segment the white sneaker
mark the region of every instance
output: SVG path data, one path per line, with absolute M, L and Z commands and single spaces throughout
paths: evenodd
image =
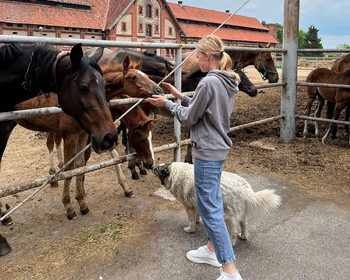
M 228 276 L 227 278 L 223 273 L 222 269 L 220 269 L 220 277 L 215 280 L 228 280 Z M 237 274 L 235 276 L 235 280 L 243 280 L 240 274 L 239 275 L 239 271 L 237 271 Z
M 192 250 L 188 252 L 186 256 L 189 261 L 196 263 L 203 263 L 211 265 L 215 267 L 221 267 L 222 265 L 217 261 L 216 254 L 209 251 L 209 248 L 208 250 L 206 245 L 201 247 L 196 250 Z

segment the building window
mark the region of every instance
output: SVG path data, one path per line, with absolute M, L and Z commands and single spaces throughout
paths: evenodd
M 9 26 L 13 26 L 13 24 L 12 23 L 8 23 L 5 25 Z
M 64 30 L 69 30 L 69 27 L 64 27 Z
M 143 29 L 143 24 L 141 22 L 139 25 L 139 31 L 142 31 Z
M 142 15 L 143 13 L 143 7 L 141 6 L 139 6 L 139 15 Z
M 19 34 L 16 32 L 12 32 L 13 35 Z
M 92 32 L 92 29 L 87 29 L 88 32 Z
M 17 24 L 17 27 L 23 27 L 23 24 Z
M 159 9 L 157 7 L 155 10 L 155 17 L 159 17 Z
M 159 34 L 159 25 L 155 25 L 155 33 L 158 34 Z
M 147 5 L 146 8 L 146 17 L 151 18 L 152 16 L 152 6 L 151 5 Z
M 51 29 L 51 26 L 46 26 L 47 29 Z
M 152 36 L 152 25 L 148 25 L 150 24 L 146 25 L 146 36 Z
M 121 24 L 121 30 L 124 32 L 126 32 L 126 24 L 127 23 L 123 22 Z
M 173 34 L 173 30 L 172 27 L 169 27 L 168 32 L 169 35 L 172 35 Z
M 76 28 L 72 28 L 72 31 L 76 31 L 78 29 Z

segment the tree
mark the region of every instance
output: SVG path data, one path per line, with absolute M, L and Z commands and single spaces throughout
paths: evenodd
M 337 45 L 337 49 L 350 49 L 350 45 L 345 43 L 343 44 L 339 44 Z
M 303 30 L 299 30 L 298 37 L 298 49 L 302 49 L 304 48 L 305 34 Z
M 323 49 L 323 47 L 321 43 L 321 38 L 319 38 L 318 33 L 319 30 L 313 25 L 311 25 L 307 33 L 305 33 L 304 40 L 304 44 L 303 48 L 306 49 Z M 306 53 L 303 55 L 308 56 L 323 56 L 323 54 L 317 53 Z

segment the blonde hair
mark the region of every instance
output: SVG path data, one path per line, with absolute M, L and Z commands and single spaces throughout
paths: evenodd
M 209 54 L 219 61 L 219 69 L 230 73 L 235 75 L 238 81 L 239 82 L 240 82 L 240 78 L 238 74 L 234 73 L 232 70 L 232 61 L 230 57 L 224 50 L 224 46 L 222 41 L 218 36 L 214 35 L 206 35 L 198 42 L 196 47 L 198 51 Z

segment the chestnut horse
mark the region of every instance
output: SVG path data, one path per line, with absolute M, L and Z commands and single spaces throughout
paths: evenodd
M 278 73 L 275 66 L 273 59 L 270 52 L 263 52 L 255 51 L 257 52 L 235 51 L 229 51 L 229 50 L 225 52 L 230 56 L 233 63 L 237 62 L 243 68 L 249 65 L 254 65 L 256 69 L 260 72 L 263 80 L 267 80 L 271 83 L 277 83 L 279 79 Z M 196 58 L 193 54 L 188 60 L 184 62 L 182 66 L 182 70 L 188 72 L 194 71 L 200 69 L 196 63 Z M 191 54 L 189 53 L 184 53 L 182 59 L 183 60 Z M 268 44 L 264 47 L 259 44 L 259 48 L 269 48 L 271 44 Z
M 64 140 L 64 163 L 68 162 L 73 156 L 84 148 L 90 138 L 74 119 L 65 114 L 57 114 L 43 117 L 36 117 L 16 121 L 20 125 L 31 130 L 48 132 L 47 144 L 50 151 L 50 159 L 52 159 L 52 145 L 49 139 L 56 139 L 57 143 L 62 136 Z M 131 94 L 135 97 L 147 97 L 155 93 L 162 93 L 162 90 L 153 81 L 149 80 L 145 74 L 129 65 L 130 61 L 128 56 L 126 56 L 122 65 L 106 65 L 102 68 L 106 82 L 106 93 L 110 98 L 127 92 Z M 150 132 L 153 127 L 152 119 L 143 120 L 135 124 L 135 122 L 140 120 L 135 115 L 136 110 L 132 110 L 132 116 L 125 119 L 124 124 L 133 132 L 131 146 L 132 144 L 147 169 L 152 168 L 154 162 L 154 158 L 149 141 Z M 51 94 L 46 96 L 40 96 L 16 105 L 18 109 L 22 110 L 30 108 L 39 108 L 59 105 L 56 96 Z M 67 217 L 70 219 L 77 217 L 70 202 L 69 191 L 71 178 L 65 179 L 62 197 L 62 201 L 67 212 Z M 81 213 L 86 214 L 89 210 L 83 198 L 83 184 L 85 176 L 81 175 L 76 177 L 76 198 L 80 206 Z M 83 166 L 87 162 L 89 155 L 80 155 L 75 161 L 68 166 L 70 168 Z M 115 116 L 114 111 L 121 110 L 117 107 L 111 108 L 113 118 Z M 50 174 L 55 174 L 53 164 L 50 165 Z M 135 67 L 140 68 L 142 64 L 138 63 Z M 125 193 L 130 195 L 130 191 L 126 189 Z M 139 124 L 143 129 L 137 129 Z M 143 139 L 146 134 L 147 142 Z M 124 189 L 128 188 L 122 185 Z
M 59 51 L 51 46 L 39 44 L 11 44 L 0 47 L 0 86 L 2 94 L 2 99 L 0 103 L 0 112 L 12 111 L 16 104 L 34 97 L 41 93 L 54 92 L 58 95 L 58 100 L 63 111 L 75 118 L 80 125 L 91 134 L 94 149 L 97 153 L 110 149 L 117 138 L 116 129 L 106 102 L 104 91 L 104 82 L 100 68 L 93 59 L 83 54 L 81 44 L 75 45 L 69 53 Z M 15 125 L 15 121 L 0 121 L 0 163 L 10 135 Z M 10 247 L 0 234 L 0 256 L 9 253 Z M 5 215 L 6 209 L 2 209 L 2 204 L 0 200 L 0 216 Z
M 319 118 L 325 101 L 326 100 L 335 104 L 334 111 L 332 119 L 337 120 L 341 112 L 345 107 L 348 102 L 350 102 L 350 89 L 339 88 L 317 87 L 312 87 L 308 86 L 306 89 L 308 99 L 306 108 L 305 113 L 306 116 L 309 116 L 312 105 L 318 95 L 318 104 L 316 109 L 315 116 Z M 331 70 L 327 68 L 317 68 L 309 73 L 306 79 L 306 82 L 313 83 L 318 83 L 341 84 L 350 85 L 350 69 L 343 72 L 336 72 Z M 326 133 L 322 139 L 322 143 L 325 143 L 329 135 L 334 128 L 334 124 L 330 123 L 328 129 Z M 305 139 L 308 135 L 308 122 L 309 121 L 305 120 L 304 132 L 303 133 Z M 315 134 L 319 139 L 319 125 L 317 120 L 315 123 Z
M 350 54 L 349 54 L 345 56 L 337 59 L 334 63 L 331 69 L 332 70 L 338 72 L 343 72 L 349 69 L 350 69 Z M 332 117 L 334 110 L 334 108 L 335 104 L 331 102 L 327 102 L 327 117 L 330 118 Z M 349 122 L 350 110 L 349 103 L 346 107 L 346 111 L 345 120 Z M 335 138 L 337 130 L 337 126 L 335 125 L 334 129 L 332 132 L 332 137 Z M 346 135 L 347 134 L 349 134 L 349 126 L 345 126 Z

